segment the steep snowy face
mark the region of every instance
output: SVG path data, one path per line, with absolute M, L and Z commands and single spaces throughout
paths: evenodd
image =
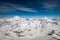
M 43 17 L 43 18 L 29 18 L 29 19 L 28 18 L 21 18 L 21 17 L 16 16 L 12 18 L 8 18 L 8 19 L 0 19 L 0 25 L 1 27 L 0 27 L 0 31 L 2 31 L 3 33 L 9 33 L 9 35 L 15 37 L 16 36 L 16 37 L 22 37 L 23 36 L 23 37 L 30 37 L 30 36 L 34 36 L 39 34 L 44 34 L 45 35 L 45 34 L 48 34 L 51 30 L 57 31 L 57 32 L 60 31 L 59 29 L 60 29 L 60 23 L 59 23 L 60 21 L 57 21 L 57 20 L 52 20 L 52 19 L 46 17 Z M 12 35 L 12 34 L 14 34 Z M 3 30 L 3 31 L 2 30 Z

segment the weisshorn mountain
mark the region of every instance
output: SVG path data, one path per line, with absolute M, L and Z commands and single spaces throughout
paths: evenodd
M 9 18 L 0 18 L 0 40 L 60 40 L 60 20 L 58 19 L 45 17 L 35 18 L 24 18 L 16 16 L 15 17 Z

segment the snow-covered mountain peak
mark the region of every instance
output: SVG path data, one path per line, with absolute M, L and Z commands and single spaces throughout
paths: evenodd
M 14 18 L 13 16 L 13 19 L 18 20 L 21 18 L 19 16 L 15 16 Z
M 15 16 L 9 19 L 8 17 L 7 21 L 14 21 L 22 19 L 18 16 Z
M 50 19 L 47 17 L 42 17 L 45 19 Z
M 0 19 L 0 24 L 1 28 L 0 26 L 0 31 L 3 30 L 2 32 L 9 33 L 10 36 L 15 37 L 32 37 L 37 35 L 44 34 L 42 36 L 47 34 L 49 33 L 51 33 L 49 32 L 53 30 L 58 32 L 59 30 L 60 32 L 59 28 L 60 30 L 60 21 L 57 20 L 56 23 L 54 20 L 56 19 L 52 20 L 52 19 L 48 17 L 36 18 L 23 18 L 18 16 L 14 16 L 14 17 L 6 19 L 7 20 L 3 19 Z M 7 31 L 6 32 L 6 30 L 7 30 Z M 9 37 L 9 36 L 8 35 L 8 37 Z
M 41 19 L 51 22 L 53 22 L 53 20 L 50 20 L 52 19 L 48 17 L 44 17 Z

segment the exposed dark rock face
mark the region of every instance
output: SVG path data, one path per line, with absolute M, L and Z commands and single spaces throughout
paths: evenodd
M 55 33 L 55 31 L 53 29 L 51 32 L 46 35 L 51 35 Z
M 18 38 L 19 37 L 24 37 L 26 35 L 16 34 Z
M 52 23 L 58 25 L 58 23 L 56 22 L 54 22 Z
M 21 35 L 22 32 L 23 34 L 23 31 L 17 32 L 19 31 L 14 31 L 12 32 L 16 33 L 17 37 L 24 37 L 26 35 Z
M 25 19 L 28 20 L 30 19 Z
M 54 20 L 58 20 L 56 19 L 51 19 Z
M 9 33 L 6 33 L 3 35 L 8 36 L 9 36 Z
M 15 33 L 21 34 L 19 33 L 21 32 L 16 31 L 12 31 Z
M 31 29 L 27 30 L 30 31 L 31 31 Z

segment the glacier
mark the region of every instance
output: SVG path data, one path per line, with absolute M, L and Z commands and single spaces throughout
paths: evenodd
M 0 40 L 60 40 L 60 20 L 55 18 L 44 17 L 36 18 L 25 18 L 17 16 L 15 16 L 11 18 L 0 18 Z

